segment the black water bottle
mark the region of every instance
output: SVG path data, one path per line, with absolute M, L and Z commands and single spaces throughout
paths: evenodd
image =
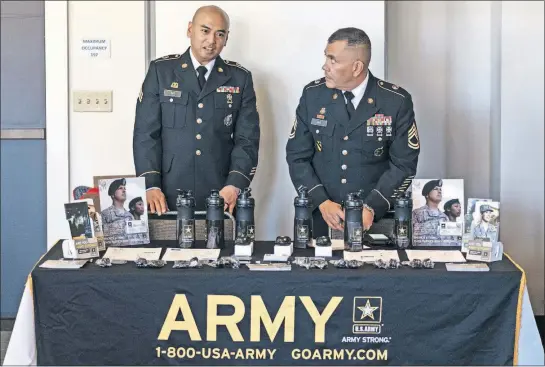
M 254 214 L 255 200 L 251 196 L 251 188 L 245 188 L 240 194 L 237 199 L 236 206 L 236 238 L 243 237 L 247 237 L 248 239 L 255 240 L 255 229 Z
M 410 193 L 406 191 L 405 195 L 401 195 L 396 200 L 394 205 L 395 211 L 394 217 L 395 221 L 394 228 L 394 234 L 396 247 L 400 249 L 405 249 L 411 246 L 412 222 L 412 202 Z
M 178 243 L 180 248 L 190 248 L 194 247 L 195 241 L 195 223 L 194 219 L 195 205 L 195 200 L 191 190 L 178 190 L 179 192 L 177 199 L 177 209 L 178 231 Z
M 313 229 L 312 208 L 312 199 L 308 196 L 308 192 L 307 188 L 303 186 L 299 191 L 299 195 L 294 200 L 295 211 L 294 222 L 294 248 L 306 248 L 312 240 Z
M 362 195 L 363 197 L 363 192 L 361 191 L 357 193 L 350 193 L 348 194 L 344 203 L 345 218 L 344 225 L 344 240 L 345 250 L 354 252 L 363 250 L 363 234 L 364 234 L 362 218 L 363 202 Z
M 219 194 L 219 190 L 211 190 L 210 196 L 206 200 L 206 248 L 212 249 L 223 248 L 225 247 L 224 231 L 224 199 Z

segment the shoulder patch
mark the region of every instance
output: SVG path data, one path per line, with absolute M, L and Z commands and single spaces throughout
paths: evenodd
M 307 89 L 315 87 L 325 84 L 325 77 L 321 77 L 323 78 L 317 79 L 307 84 L 304 88 L 304 90 L 309 90 Z
M 377 85 L 381 88 L 390 92 L 398 95 L 404 98 L 408 96 L 408 92 L 402 88 L 396 85 L 382 80 L 378 80 Z
M 169 60 L 175 60 L 180 58 L 181 56 L 181 54 L 173 54 L 171 55 L 167 55 L 162 57 L 155 60 L 153 61 L 157 62 Z
M 247 73 L 249 73 L 249 70 L 248 70 L 241 65 L 237 62 L 228 60 L 223 60 L 225 64 L 229 66 L 236 67 L 246 72 Z

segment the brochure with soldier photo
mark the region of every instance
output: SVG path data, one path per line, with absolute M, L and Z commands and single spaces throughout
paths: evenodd
M 467 212 L 465 219 L 464 232 L 467 234 L 471 234 L 473 229 L 474 224 L 480 219 L 480 213 L 476 210 L 476 206 L 477 202 L 488 202 L 493 201 L 490 199 L 470 198 L 468 199 Z
M 414 247 L 435 246 L 452 246 L 461 247 L 462 241 L 464 222 L 464 183 L 463 179 L 415 179 L 412 183 L 412 199 L 413 203 L 412 220 L 413 231 L 412 236 L 412 243 Z
M 475 209 L 473 217 L 474 219 L 471 224 L 470 229 L 470 237 L 473 239 L 488 239 L 492 242 L 499 242 L 500 210 L 500 202 L 485 200 L 487 201 L 477 201 L 475 204 Z
M 94 229 L 91 222 L 89 214 L 88 205 L 87 200 L 80 200 L 64 204 L 65 210 L 65 215 L 69 225 L 72 239 L 77 239 L 94 238 Z
M 145 181 L 144 177 L 137 178 L 116 178 L 99 180 L 99 192 L 101 211 L 102 226 L 105 244 L 108 246 L 130 246 L 150 244 L 149 235 L 147 209 Z

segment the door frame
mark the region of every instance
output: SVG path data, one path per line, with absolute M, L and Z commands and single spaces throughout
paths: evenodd
M 63 238 L 67 231 L 63 204 L 70 201 L 69 174 L 69 61 L 68 57 L 69 45 L 68 30 L 69 12 L 68 1 L 45 1 L 45 38 L 46 104 L 46 140 L 47 204 L 47 249 L 51 248 L 57 240 Z

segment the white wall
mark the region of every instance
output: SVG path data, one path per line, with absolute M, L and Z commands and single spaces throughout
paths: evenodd
M 259 240 L 273 240 L 278 234 L 292 234 L 293 222 L 293 199 L 296 194 L 290 179 L 285 157 L 285 147 L 296 109 L 303 87 L 311 81 L 322 77 L 323 54 L 329 35 L 341 27 L 354 26 L 364 29 L 372 40 L 373 56 L 370 67 L 375 76 L 384 78 L 384 2 L 336 2 L 334 6 L 329 2 L 314 2 L 310 7 L 308 2 L 185 2 L 157 1 L 155 10 L 156 37 L 155 41 L 156 57 L 183 52 L 190 46 L 186 34 L 188 23 L 199 6 L 216 3 L 229 14 L 231 22 L 230 38 L 222 54 L 225 59 L 237 61 L 252 72 L 254 80 L 261 123 L 260 157 L 257 172 L 251 186 L 256 200 L 256 214 L 257 236 Z M 350 7 L 351 12 L 331 10 Z
M 388 1 L 387 6 L 387 79 L 406 88 L 413 96 L 421 143 L 421 154 L 416 177 L 465 178 L 465 197 L 489 197 L 501 201 L 502 221 L 500 235 L 508 253 L 514 256 L 527 271 L 532 306 L 537 314 L 543 314 L 543 210 L 543 2 L 441 1 Z M 524 182 L 532 182 L 523 188 Z
M 68 41 L 68 6 L 67 1 L 46 1 L 45 6 L 45 46 L 46 68 L 46 111 L 47 197 L 47 246 L 48 250 L 58 239 L 65 238 L 66 228 L 65 212 L 63 204 L 69 200 L 69 169 L 68 96 L 68 59 L 67 55 Z
M 506 245 L 507 250 L 512 256 L 525 270 L 529 279 L 529 289 L 534 309 L 537 314 L 544 315 L 544 130 L 544 2 L 516 1 L 502 3 L 502 44 L 501 103 L 501 172 L 502 240 Z
M 139 91 L 146 71 L 145 54 L 145 1 L 69 1 L 69 23 L 70 45 L 69 52 L 70 68 L 69 72 L 70 88 L 70 189 L 80 185 L 93 186 L 93 175 L 111 175 L 134 174 L 132 151 L 132 136 L 134 121 L 134 112 Z M 113 112 L 108 113 L 73 112 L 72 90 L 113 90 Z M 81 38 L 105 38 L 110 40 L 111 48 L 111 58 L 97 59 L 82 57 L 79 49 Z

